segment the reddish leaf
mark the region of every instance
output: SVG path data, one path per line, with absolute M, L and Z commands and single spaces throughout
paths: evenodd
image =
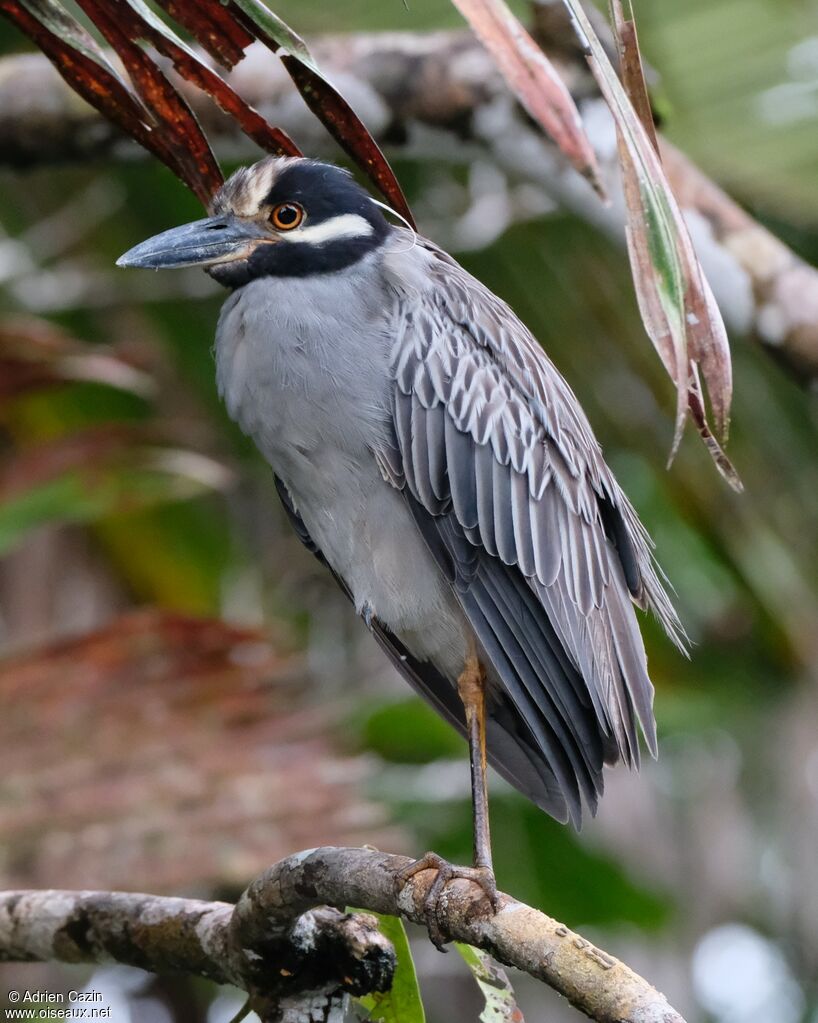
M 310 108 L 327 128 L 339 144 L 363 170 L 393 207 L 413 224 L 412 215 L 395 175 L 374 139 L 346 101 L 321 73 L 303 40 L 275 14 L 257 0 L 233 0 L 226 6 L 219 0 L 206 0 L 180 9 L 179 5 L 163 0 L 163 7 L 175 16 L 215 58 L 230 67 L 238 61 L 237 49 L 244 49 L 256 37 L 280 56 L 292 79 Z M 234 47 L 223 53 L 214 45 L 212 35 L 214 24 L 224 25 L 228 12 L 241 27 L 242 35 L 232 37 Z
M 164 891 L 243 884 L 271 862 L 297 849 L 333 842 L 399 844 L 398 835 L 385 833 L 383 813 L 363 797 L 364 763 L 338 756 L 329 739 L 329 714 L 303 706 L 309 681 L 299 660 L 279 655 L 262 631 L 150 610 L 122 616 L 101 630 L 0 661 L 0 774 L 4 784 L 0 809 L 0 884 L 6 887 L 86 886 Z
M 160 151 L 147 126 L 147 113 L 127 86 L 111 67 L 90 36 L 55 4 L 47 0 L 0 0 L 0 10 L 27 35 L 52 62 L 65 80 L 90 104 L 134 139 L 167 163 L 165 155 Z M 169 164 L 175 173 L 176 167 Z
M 224 181 L 220 168 L 192 110 L 145 51 L 129 37 L 126 31 L 127 19 L 123 23 L 124 5 L 116 0 L 78 0 L 79 5 L 91 19 L 122 60 L 142 100 L 159 123 L 153 133 L 159 137 L 159 144 L 177 164 L 180 175 L 205 206 L 208 202 Z
M 157 157 L 205 202 L 221 182 L 221 175 L 211 153 L 208 160 L 201 145 L 210 151 L 191 113 L 199 141 L 193 138 L 193 155 L 169 132 L 155 130 L 154 118 L 112 69 L 90 35 L 52 0 L 0 0 L 0 11 L 26 33 L 52 62 L 62 76 L 86 101 Z M 162 92 L 162 74 L 143 52 L 124 40 L 123 61 L 139 71 L 143 83 L 153 81 L 154 87 L 147 92 L 155 97 Z M 186 105 L 178 95 L 175 103 L 169 94 L 166 101 L 177 108 L 170 125 L 183 121 Z M 110 36 L 118 38 L 115 26 L 106 18 Z M 203 181 L 196 153 L 202 157 L 205 176 Z M 166 80 L 167 88 L 176 95 Z
M 582 126 L 581 118 L 568 89 L 543 52 L 502 0 L 452 0 L 480 40 L 489 51 L 506 81 L 530 115 L 541 125 L 579 172 L 588 179 L 600 194 L 604 193 L 593 148 Z
M 311 56 L 303 40 L 258 0 L 231 0 L 231 8 L 249 31 L 280 56 L 285 67 L 308 106 L 322 122 L 339 144 L 351 157 L 382 193 L 390 205 L 414 227 L 414 220 L 402 190 L 392 169 L 379 147 L 363 123 L 340 93 L 321 73 Z
M 108 74 L 121 81 L 92 36 L 60 6 L 52 0 L 22 0 L 18 3 L 13 0 L 4 0 L 2 9 L 12 17 L 26 15 L 48 34 L 68 44 L 93 62 L 99 64 Z
M 282 62 L 309 108 L 313 111 L 340 145 L 378 188 L 391 207 L 413 227 L 415 223 L 406 199 L 394 173 L 379 147 L 361 120 L 331 83 L 295 57 L 283 56 Z
M 180 75 L 208 93 L 263 150 L 298 156 L 301 152 L 283 131 L 270 125 L 189 49 L 141 0 L 77 0 L 121 58 L 143 103 L 109 69 L 94 42 L 53 0 L 0 0 L 0 8 L 49 56 L 72 87 L 124 131 L 156 155 L 201 198 L 205 206 L 222 180 L 218 165 L 191 109 L 135 39 L 144 38 L 172 60 Z M 166 11 L 180 21 L 215 59 L 228 69 L 238 61 L 251 41 L 257 37 L 282 58 L 292 79 L 310 107 L 344 149 L 363 170 L 399 214 L 413 224 L 411 213 L 393 172 L 374 139 L 343 97 L 321 74 L 302 39 L 259 0 L 202 0 L 195 4 L 183 4 L 175 0 L 159 0 Z M 86 42 L 94 57 L 83 51 Z
M 187 0 L 157 0 L 161 7 L 180 24 L 184 26 L 214 59 L 223 66 L 230 69 L 243 58 L 245 49 L 253 42 L 254 38 L 235 18 L 226 5 L 217 0 L 201 0 L 197 3 L 191 3 Z
M 658 154 L 633 20 L 625 20 L 620 0 L 611 0 L 625 89 L 618 78 L 579 0 L 565 0 L 580 38 L 587 51 L 588 62 L 616 122 L 627 218 L 626 227 L 629 254 L 640 310 L 647 331 L 677 389 L 677 413 L 671 460 L 676 453 L 689 408 L 716 466 L 732 486 L 740 488 L 737 475 L 707 426 L 697 368 L 702 368 L 721 437 L 726 437 L 732 386 L 729 349 L 723 321 L 697 259 L 682 215 L 668 184 Z
M 160 53 L 171 59 L 177 72 L 185 79 L 201 89 L 213 98 L 222 109 L 236 120 L 244 133 L 266 151 L 279 155 L 301 156 L 301 151 L 284 131 L 271 125 L 236 93 L 219 75 L 202 62 L 196 54 L 188 47 L 140 0 L 107 0 L 116 10 L 116 20 L 132 39 L 144 38 L 152 43 Z

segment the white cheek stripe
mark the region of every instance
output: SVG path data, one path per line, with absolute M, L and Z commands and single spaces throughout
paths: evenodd
M 281 241 L 296 243 L 307 243 L 314 244 L 346 238 L 365 237 L 371 236 L 374 232 L 374 228 L 364 217 L 354 214 L 343 214 L 318 224 L 296 229 L 290 232 L 281 232 L 279 236 Z

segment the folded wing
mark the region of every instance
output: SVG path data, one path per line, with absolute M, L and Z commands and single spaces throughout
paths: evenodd
M 540 759 L 545 775 L 557 781 L 565 812 L 558 812 L 552 792 L 537 801 L 556 816 L 579 819 L 581 801 L 594 808 L 602 785 L 602 763 L 620 759 L 638 765 L 640 725 L 652 753 L 656 747 L 652 686 L 633 604 L 652 609 L 675 641 L 683 642 L 678 620 L 659 579 L 646 532 L 607 467 L 587 421 L 570 389 L 513 312 L 441 251 L 423 242 L 414 257 L 422 263 L 419 288 L 397 269 L 390 281 L 395 290 L 393 439 L 377 453 L 384 476 L 404 492 L 419 527 L 439 565 L 447 572 L 466 614 L 503 688 L 494 708 L 518 747 Z

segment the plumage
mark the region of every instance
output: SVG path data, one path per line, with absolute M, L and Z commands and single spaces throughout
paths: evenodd
M 208 263 L 214 276 L 235 290 L 222 311 L 216 345 L 218 382 L 231 414 L 254 439 L 275 471 L 278 490 L 301 540 L 329 567 L 398 671 L 462 734 L 466 723 L 455 683 L 470 652 L 476 650 L 487 674 L 488 758 L 508 780 L 554 817 L 580 823 L 583 804 L 593 812 L 603 789 L 603 766 L 618 760 L 638 764 L 640 725 L 652 753 L 656 746 L 651 686 L 634 604 L 652 610 L 676 643 L 684 637 L 656 569 L 648 536 L 607 466 L 589 424 L 566 382 L 513 311 L 434 244 L 388 222 L 345 173 L 310 161 L 270 160 L 231 178 L 214 204 L 220 226 L 242 220 L 234 244 L 235 260 Z M 305 222 L 284 243 L 264 225 L 272 202 L 301 203 Z M 131 253 L 133 265 L 170 265 L 146 249 L 148 242 Z
M 637 722 L 641 723 L 652 751 L 655 747 L 651 686 L 630 595 L 654 610 L 673 637 L 680 637 L 678 622 L 658 578 L 647 537 L 605 463 L 585 417 L 561 377 L 513 312 L 436 247 L 425 242 L 427 286 L 420 292 L 403 287 L 400 269 L 385 261 L 399 295 L 396 366 L 397 402 L 408 392 L 429 407 L 429 365 L 449 367 L 445 376 L 436 371 L 432 394 L 449 416 L 444 434 L 453 512 L 461 526 L 477 531 L 484 551 L 518 570 L 537 595 L 565 650 L 584 678 L 603 733 L 614 738 L 620 757 L 631 764 L 638 761 Z M 481 372 L 492 376 L 503 400 L 492 420 L 491 445 L 485 443 L 480 418 L 469 420 L 470 395 Z M 399 429 L 395 436 L 405 464 L 410 464 L 406 485 L 423 505 L 422 488 L 411 484 L 424 467 L 412 464 L 412 452 Z M 405 320 L 427 324 L 409 350 L 400 341 L 410 329 Z M 487 574 L 498 569 L 489 561 Z

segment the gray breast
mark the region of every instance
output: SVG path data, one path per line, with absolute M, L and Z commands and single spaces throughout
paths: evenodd
M 218 324 L 216 343 L 217 380 L 229 412 L 268 457 L 276 453 L 286 457 L 294 443 L 302 447 L 320 446 L 326 436 L 344 432 L 343 445 L 352 449 L 366 445 L 385 420 L 388 386 L 387 296 L 370 258 L 353 268 L 338 273 L 301 278 L 262 277 L 236 292 L 225 304 Z
M 313 540 L 350 589 L 359 612 L 366 602 L 398 634 L 415 656 L 432 657 L 456 676 L 462 663 L 466 630 L 464 617 L 433 560 L 399 492 L 384 480 L 374 454 L 390 443 L 392 390 L 389 373 L 393 294 L 385 286 L 371 256 L 345 272 L 306 278 L 260 278 L 235 293 L 223 307 L 216 338 L 217 380 L 230 415 L 253 440 L 289 490 Z

